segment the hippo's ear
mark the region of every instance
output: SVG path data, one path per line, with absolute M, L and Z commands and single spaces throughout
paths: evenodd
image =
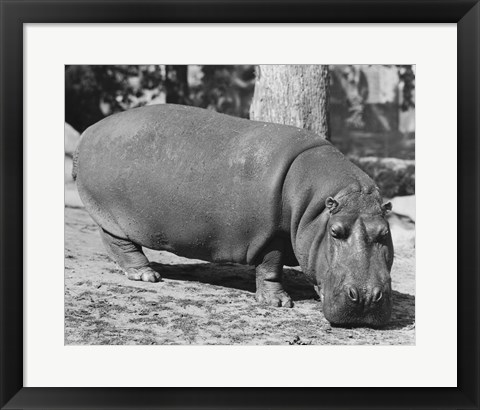
M 392 206 L 391 202 L 388 202 L 382 205 L 382 210 L 384 214 L 386 214 L 392 210 Z
M 333 213 L 338 206 L 339 205 L 337 201 L 333 198 L 332 197 L 328 197 L 325 202 L 325 205 L 328 210 L 329 208 L 330 213 Z

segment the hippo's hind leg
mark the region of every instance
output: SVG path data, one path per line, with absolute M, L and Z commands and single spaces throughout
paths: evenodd
M 271 242 L 263 251 L 259 258 L 259 262 L 256 266 L 256 298 L 258 302 L 280 307 L 293 307 L 293 302 L 282 286 L 283 266 L 283 241 L 278 239 Z
M 156 282 L 161 281 L 161 276 L 149 266 L 149 262 L 142 250 L 141 246 L 135 244 L 131 241 L 114 236 L 100 228 L 102 240 L 110 256 L 121 268 L 125 273 L 128 279 L 133 280 L 149 282 Z

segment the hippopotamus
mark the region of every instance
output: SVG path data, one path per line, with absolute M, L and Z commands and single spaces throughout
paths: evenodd
M 390 273 L 394 256 L 391 236 L 386 216 L 392 205 L 383 203 L 379 190 L 371 178 L 353 164 L 329 142 L 320 136 L 301 128 L 237 118 L 198 108 L 166 104 L 132 109 L 106 118 L 88 128 L 83 134 L 76 153 L 73 174 L 85 208 L 100 228 L 101 237 L 108 253 L 131 280 L 154 282 L 162 280 L 160 274 L 151 268 L 141 247 L 172 252 L 180 256 L 214 262 L 230 262 L 256 266 L 256 300 L 261 303 L 282 307 L 292 307 L 292 301 L 282 285 L 283 266 L 299 266 L 319 295 L 325 318 L 334 325 L 369 326 L 375 327 L 386 324 L 391 316 L 392 298 Z

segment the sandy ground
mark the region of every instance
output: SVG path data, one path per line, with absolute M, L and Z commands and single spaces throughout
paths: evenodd
M 392 275 L 394 294 L 394 306 L 391 323 L 382 330 L 363 328 L 346 329 L 331 327 L 324 317 L 313 290 L 299 269 L 285 269 L 285 286 L 295 303 L 294 309 L 259 306 L 254 299 L 255 283 L 253 267 L 230 264 L 213 264 L 182 258 L 167 252 L 145 251 L 163 278 L 163 283 L 149 283 L 129 281 L 106 255 L 95 224 L 82 206 L 72 182 L 66 186 L 65 229 L 65 344 L 84 345 L 123 344 L 222 344 L 226 345 L 291 344 L 327 344 L 408 345 L 415 344 L 415 286 L 414 211 L 410 211 L 414 205 L 414 197 L 403 199 L 399 202 L 407 211 L 392 215 L 390 219 L 396 252 Z

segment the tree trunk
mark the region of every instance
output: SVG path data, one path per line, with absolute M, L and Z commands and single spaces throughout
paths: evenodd
M 166 65 L 166 79 L 165 83 L 166 93 L 166 103 L 181 104 L 186 105 L 190 105 L 189 89 L 188 82 L 188 65 Z
M 290 125 L 311 130 L 322 138 L 330 139 L 330 133 L 328 113 L 329 91 L 329 75 L 328 66 L 324 65 L 259 65 L 257 69 L 257 76 L 254 94 L 250 110 L 250 119 L 255 120 Z

